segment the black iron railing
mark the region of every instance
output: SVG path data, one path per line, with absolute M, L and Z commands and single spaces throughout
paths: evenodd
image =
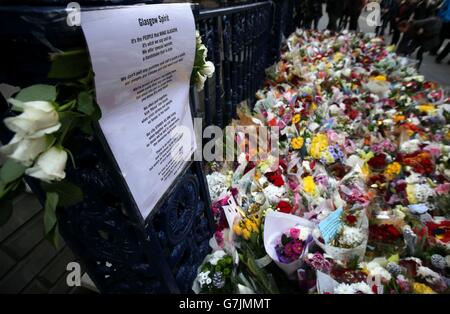
M 198 267 L 209 250 L 208 241 L 213 232 L 209 194 L 201 163 L 194 162 L 173 188 L 169 195 L 151 218 L 144 222 L 137 218 L 128 191 L 123 185 L 123 179 L 99 132 L 96 137 L 87 137 L 82 134 L 75 134 L 73 142 L 79 149 L 74 148 L 77 170 L 68 165 L 67 174 L 68 179 L 82 188 L 85 200 L 74 206 L 57 212 L 60 232 L 100 291 L 106 293 L 133 293 L 189 292 Z M 198 95 L 193 94 L 194 115 L 205 117 L 205 125 L 216 124 L 223 127 L 236 115 L 236 106 L 244 100 L 253 105 L 255 93 L 263 82 L 265 68 L 278 58 L 281 45 L 282 36 L 292 30 L 292 12 L 288 12 L 293 0 L 255 2 L 212 9 L 194 10 L 198 27 L 208 48 L 208 58 L 214 62 L 216 69 L 214 77 L 208 81 L 203 92 Z M 47 78 L 49 67 L 49 53 L 86 47 L 80 28 L 68 27 L 66 23 L 65 1 L 47 0 L 44 4 L 56 6 L 28 6 L 6 5 L 0 8 L 0 43 L 3 55 L 0 59 L 0 82 L 24 87 L 36 83 L 57 83 Z M 80 1 L 81 5 L 118 4 L 130 4 L 138 1 L 108 0 Z M 1 139 L 5 143 L 10 135 L 0 125 Z M 2 108 L 0 115 L 7 109 L 5 100 L 0 98 Z M 38 193 L 40 188 L 31 179 L 30 183 Z M 157 3 L 161 1 L 142 1 L 148 3 Z M 45 201 L 40 193 L 40 201 Z

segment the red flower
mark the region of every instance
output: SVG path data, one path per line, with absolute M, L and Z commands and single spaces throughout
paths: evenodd
M 378 154 L 376 155 L 368 161 L 368 164 L 371 168 L 376 169 L 381 169 L 385 168 L 387 163 L 386 160 L 386 155 L 384 154 Z
M 398 161 L 404 165 L 412 167 L 414 171 L 420 174 L 431 174 L 434 170 L 434 164 L 431 159 L 431 155 L 427 152 L 419 151 L 410 154 L 406 154 L 397 156 Z
M 351 119 L 353 120 L 357 118 L 359 113 L 359 111 L 355 110 L 351 110 L 347 112 L 347 116 Z
M 277 205 L 277 207 L 276 208 L 281 212 L 290 214 L 292 210 L 292 207 L 288 202 L 284 201 L 280 201 Z
M 253 161 L 249 161 L 244 171 L 244 175 L 245 174 L 250 171 L 254 168 L 255 168 L 256 165 L 255 164 Z
M 402 233 L 400 233 L 397 229 L 397 228 L 392 225 L 386 224 L 382 224 L 384 225 L 374 225 L 370 226 L 369 231 L 369 235 L 372 240 L 386 242 L 394 242 L 401 237 L 402 237 Z
M 450 242 L 450 221 L 443 221 L 438 224 L 433 222 L 427 222 L 426 225 L 428 229 L 428 234 L 434 238 L 435 238 L 445 243 L 446 243 Z
M 347 222 L 349 225 L 353 225 L 357 220 L 357 217 L 353 215 L 346 215 L 346 217 L 345 217 Z
M 283 186 L 285 183 L 281 175 L 281 171 L 279 168 L 277 171 L 273 172 L 269 172 L 265 174 L 265 175 L 271 183 L 278 187 Z

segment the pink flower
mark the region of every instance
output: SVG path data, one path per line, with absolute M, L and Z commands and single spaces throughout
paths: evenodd
M 327 135 L 330 140 L 330 141 L 335 142 L 339 141 L 338 140 L 338 135 L 335 131 L 329 130 L 327 133 Z
M 224 240 L 223 233 L 219 230 L 215 232 L 214 235 L 215 238 L 219 247 L 223 248 L 224 246 Z
M 429 152 L 432 157 L 439 157 L 441 154 L 441 148 L 440 150 L 439 146 L 433 145 L 429 145 L 425 147 L 424 150 Z
M 355 145 L 353 141 L 349 139 L 347 139 L 345 140 L 344 149 L 347 154 L 351 154 L 354 153 L 355 149 Z
M 441 184 L 436 187 L 435 191 L 439 194 L 448 194 L 450 191 L 450 183 L 443 183 L 445 184 Z
M 291 228 L 290 231 L 290 236 L 293 238 L 299 238 L 300 234 L 300 230 L 296 228 Z

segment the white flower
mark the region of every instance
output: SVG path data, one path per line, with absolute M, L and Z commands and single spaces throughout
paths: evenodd
M 412 139 L 403 143 L 400 145 L 400 149 L 401 151 L 409 154 L 419 150 L 420 141 L 416 139 Z
M 68 156 L 66 151 L 60 148 L 52 147 L 41 155 L 40 155 L 35 164 L 34 167 L 30 168 L 25 171 L 26 174 L 46 182 L 57 181 L 64 179 L 66 175 L 64 171 L 66 164 Z
M 363 282 L 358 282 L 360 283 L 354 283 L 350 284 L 342 283 L 337 286 L 334 290 L 335 295 L 336 294 L 354 294 L 358 293 L 369 294 L 373 294 L 373 292 L 368 284 Z
M 214 64 L 210 61 L 206 61 L 205 63 L 200 70 L 200 73 L 205 76 L 211 78 L 215 70 L 215 68 Z
M 208 262 L 213 265 L 216 265 L 218 261 L 224 257 L 226 255 L 225 251 L 221 250 L 217 250 L 219 251 L 214 252 Z
M 430 197 L 435 195 L 435 193 L 434 189 L 429 186 L 431 185 L 425 184 L 416 184 L 414 188 L 414 192 L 417 202 L 422 203 L 426 202 L 428 199 Z
M 425 279 L 429 282 L 432 283 L 439 282 L 437 281 L 441 280 L 441 276 L 440 275 L 429 268 L 424 266 L 419 266 L 417 269 L 417 276 L 421 277 Z
M 195 79 L 194 77 L 195 84 L 195 88 L 196 86 L 197 91 L 199 91 L 203 90 L 205 81 L 206 81 L 207 77 L 203 75 L 199 72 L 199 71 L 195 73 Z
M 196 30 L 196 42 L 198 45 L 202 44 L 202 41 L 201 36 L 198 30 Z
M 413 172 L 404 180 L 409 184 L 412 184 L 421 182 L 423 179 L 420 174 Z
M 0 147 L 0 153 L 5 156 L 15 160 L 21 163 L 25 166 L 30 167 L 39 154 L 46 150 L 48 143 L 47 139 L 43 136 L 44 137 L 30 138 L 22 138 L 20 135 L 16 134 L 13 138 L 7 145 Z
M 4 119 L 5 126 L 12 131 L 23 137 L 30 137 L 35 138 L 44 136 L 46 134 L 50 134 L 55 132 L 60 128 L 59 117 L 57 112 L 51 103 L 46 101 L 34 101 L 22 103 L 22 102 L 15 100 L 10 100 L 15 106 L 20 107 L 23 111 L 20 115 Z
M 422 261 L 418 258 L 414 257 L 408 257 L 403 260 L 409 261 L 409 260 L 414 262 L 420 266 L 422 265 Z
M 342 110 L 336 105 L 334 104 L 330 106 L 329 109 L 331 115 L 334 116 L 338 114 L 340 114 L 338 113 Z
M 212 281 L 211 280 L 209 277 L 210 270 L 205 272 L 200 272 L 197 277 L 197 279 L 201 287 L 206 284 L 208 284 Z M 208 283 L 208 279 L 209 279 L 209 283 Z
M 280 201 L 282 197 L 285 192 L 285 188 L 283 187 L 278 187 L 272 184 L 263 189 L 265 190 L 263 191 L 271 204 L 276 205 Z
M 306 241 L 309 236 L 311 233 L 312 232 L 310 228 L 304 227 L 299 228 L 300 230 L 299 239 L 303 241 Z
M 342 232 L 342 233 L 338 240 L 339 244 L 340 244 L 347 247 L 355 247 L 361 244 L 364 240 L 365 236 L 360 228 L 352 227 L 348 226 L 344 226 Z
M 391 274 L 384 268 L 379 264 L 377 262 L 371 261 L 365 265 L 370 275 L 375 277 L 379 276 L 387 281 L 390 281 L 391 277 Z
M 367 84 L 366 86 L 369 91 L 374 94 L 382 96 L 387 93 L 390 89 L 390 83 L 386 81 L 384 81 L 370 80 Z
M 227 177 L 219 172 L 215 172 L 206 176 L 208 184 L 210 196 L 212 201 L 216 200 L 220 197 L 223 192 L 227 190 Z

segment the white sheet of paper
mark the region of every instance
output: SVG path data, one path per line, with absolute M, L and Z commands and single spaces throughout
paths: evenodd
M 227 196 L 229 196 L 228 201 L 227 200 L 228 205 L 223 206 L 224 211 L 229 227 L 232 228 L 235 219 L 239 214 L 238 210 L 237 205 L 234 198 L 231 194 L 231 193 Z
M 189 93 L 190 77 L 195 56 L 195 24 L 190 4 L 175 4 L 144 5 L 96 10 L 82 12 L 81 24 L 88 45 L 95 77 L 96 97 L 102 112 L 100 123 L 103 132 L 141 213 L 145 219 L 185 166 L 187 161 L 196 148 L 196 144 L 189 103 Z M 190 131 L 180 138 L 170 135 L 173 129 L 179 130 L 180 125 Z M 176 151 L 180 154 L 172 156 L 172 151 Z

